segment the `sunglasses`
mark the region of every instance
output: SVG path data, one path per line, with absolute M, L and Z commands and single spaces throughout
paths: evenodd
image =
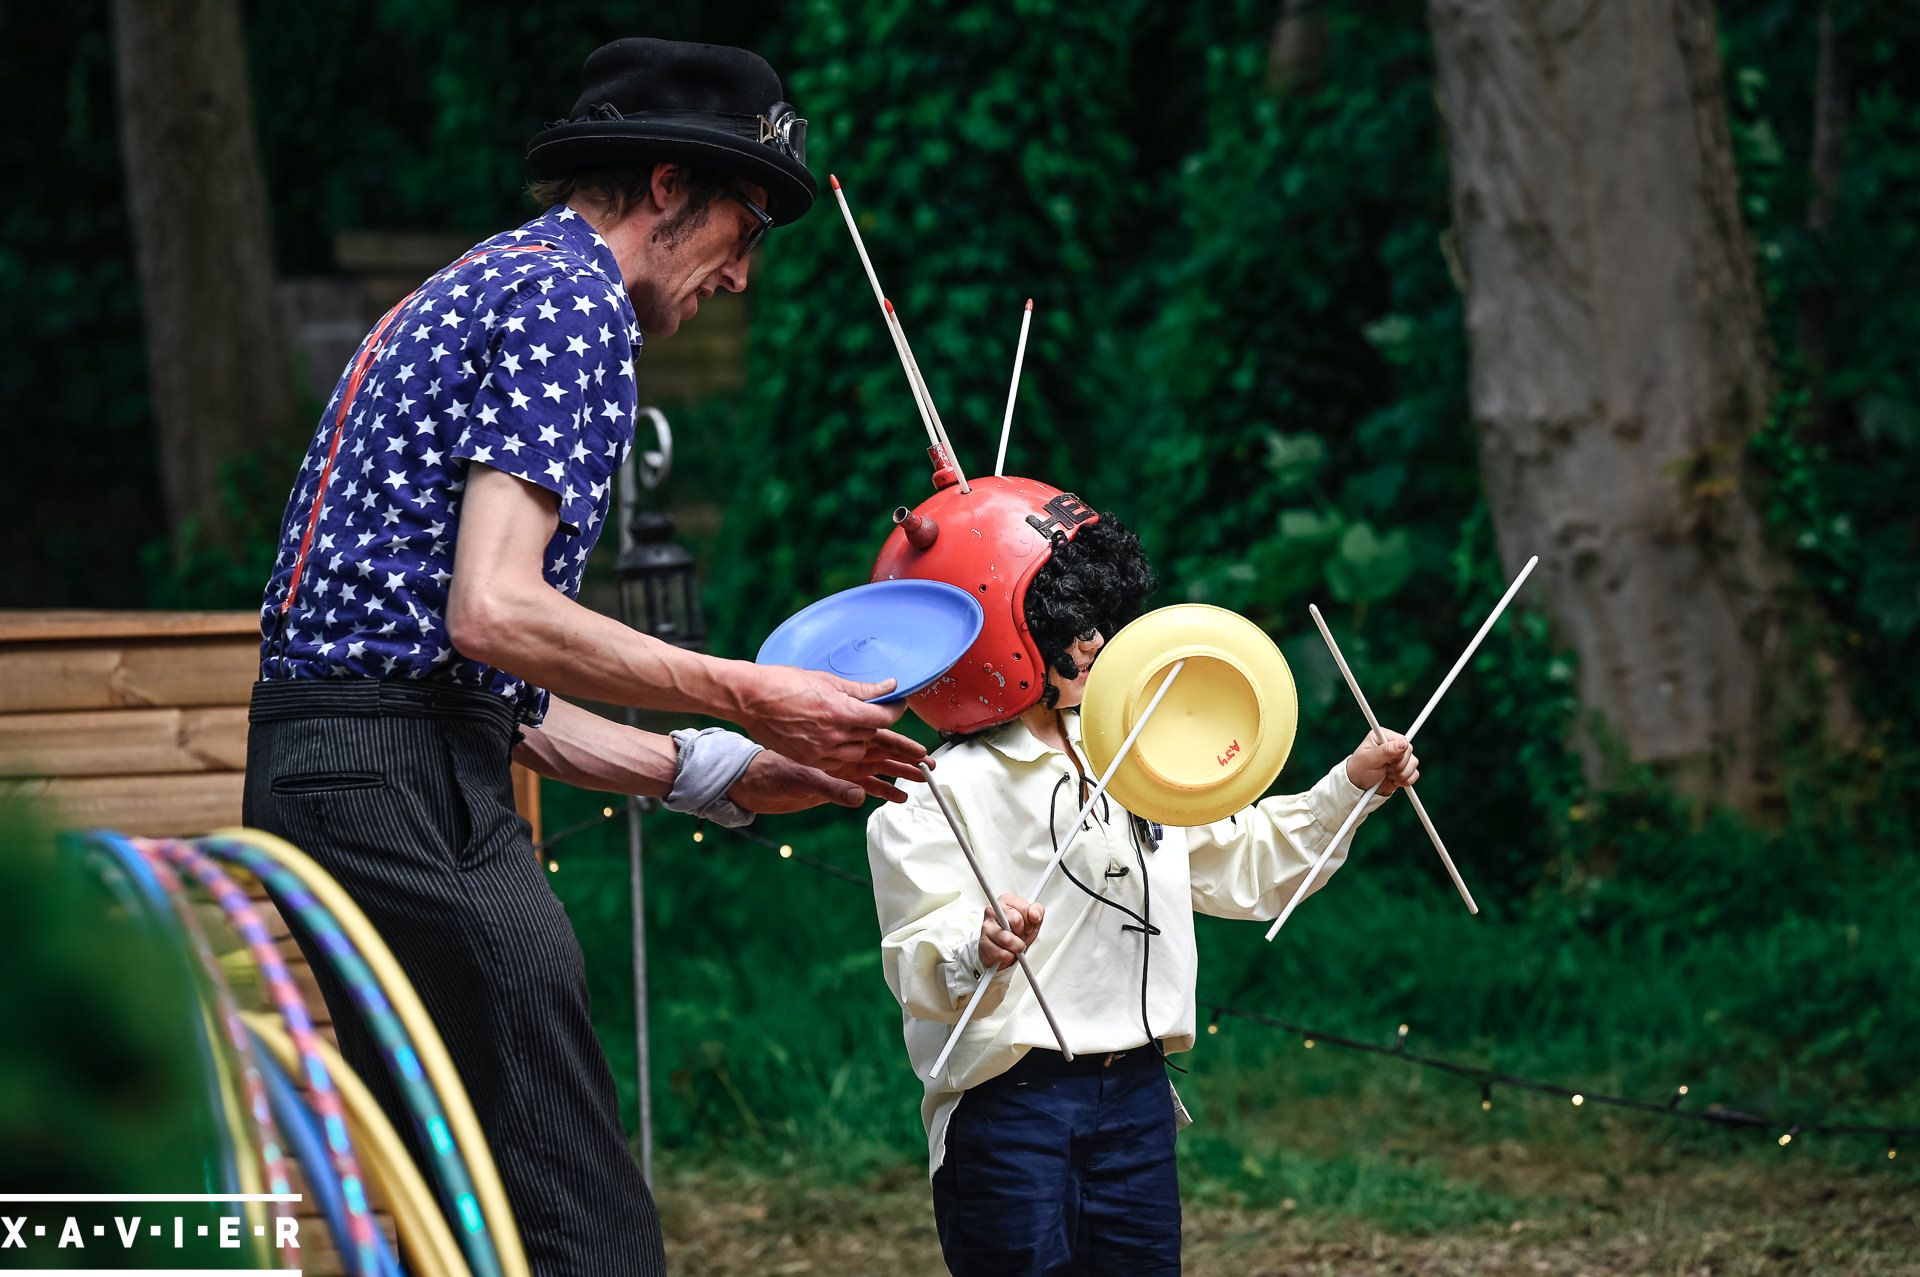
M 799 116 L 790 103 L 778 102 L 757 118 L 757 140 L 801 164 L 805 164 L 807 120 Z M 774 220 L 764 209 L 742 194 L 729 192 L 730 197 L 748 211 L 758 224 L 747 233 L 738 251 L 741 257 L 751 254 L 764 239 Z
M 727 191 L 728 197 L 743 207 L 755 219 L 756 225 L 747 231 L 737 251 L 737 256 L 744 258 L 752 253 L 764 239 L 773 224 L 772 216 L 749 198 L 736 191 Z

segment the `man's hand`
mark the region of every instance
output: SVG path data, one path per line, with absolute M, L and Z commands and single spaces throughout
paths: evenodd
M 832 769 L 828 774 L 860 785 L 867 794 L 889 802 L 902 803 L 908 799 L 906 793 L 891 782 L 890 778 L 918 782 L 925 780 L 917 766 L 911 766 L 883 757 L 877 761 L 867 760 L 849 767 Z M 936 761 L 929 758 L 923 760 L 928 768 L 936 767 Z M 886 737 L 894 737 L 893 732 L 879 734 Z
M 726 794 L 728 799 L 743 809 L 756 814 L 775 815 L 804 810 L 830 803 L 848 807 L 859 807 L 866 794 L 860 785 L 795 762 L 769 749 L 756 755 Z
M 991 970 L 1001 970 L 1013 964 L 1018 956 L 1028 948 L 1037 934 L 1044 916 L 1044 906 L 1005 892 L 999 898 L 999 904 L 1013 930 L 1001 927 L 991 905 L 985 908 L 978 947 L 981 964 Z
M 1364 790 L 1380 783 L 1380 796 L 1385 797 L 1397 789 L 1414 785 L 1419 780 L 1419 761 L 1412 751 L 1410 744 L 1402 734 L 1382 728 L 1385 744 L 1375 744 L 1371 733 L 1346 761 L 1347 776 L 1354 785 Z
M 914 765 L 928 753 L 923 746 L 889 729 L 904 713 L 904 704 L 874 705 L 867 700 L 891 691 L 895 682 L 857 683 L 826 673 L 781 666 L 759 666 L 757 684 L 745 692 L 745 704 L 736 719 L 754 740 L 791 759 L 863 785 L 875 774 L 911 778 Z

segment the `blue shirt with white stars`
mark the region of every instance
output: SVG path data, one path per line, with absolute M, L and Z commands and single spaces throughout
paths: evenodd
M 539 723 L 547 695 L 509 673 L 463 657 L 448 638 L 445 617 L 462 493 L 471 463 L 487 466 L 550 490 L 558 500 L 560 524 L 542 559 L 546 582 L 569 598 L 577 597 L 584 566 L 607 518 L 615 473 L 631 448 L 637 399 L 633 363 L 642 342 L 616 260 L 601 237 L 575 212 L 560 205 L 518 229 L 485 241 L 426 281 L 363 344 L 336 387 L 303 462 L 281 524 L 278 557 L 264 596 L 262 679 L 352 677 L 417 680 L 482 689 L 516 702 L 523 722 Z M 354 370 L 370 354 L 356 390 Z

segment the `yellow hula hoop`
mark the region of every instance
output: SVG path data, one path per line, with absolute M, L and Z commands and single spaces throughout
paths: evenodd
M 351 1137 L 362 1152 L 362 1163 L 382 1196 L 394 1211 L 400 1244 L 416 1277 L 472 1277 L 444 1214 L 407 1149 L 366 1086 L 339 1055 L 336 1049 L 323 1038 L 319 1049 L 346 1108 Z M 300 1077 L 300 1060 L 293 1042 L 276 1017 L 259 1012 L 242 1012 L 242 1017 L 294 1077 Z
M 300 878 L 309 891 L 330 911 L 375 975 L 410 1036 L 423 1068 L 441 1098 L 452 1136 L 465 1159 L 505 1277 L 532 1277 L 511 1208 L 480 1125 L 442 1040 L 409 980 L 365 914 L 339 884 L 305 853 L 275 835 L 241 826 L 214 831 L 211 837 L 242 842 L 257 848 Z

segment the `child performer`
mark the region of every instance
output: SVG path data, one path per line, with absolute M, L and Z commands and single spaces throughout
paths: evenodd
M 904 805 L 886 804 L 869 819 L 868 836 L 886 978 L 903 1009 L 907 1053 L 922 1080 L 936 1222 L 945 1260 L 954 1274 L 1005 1277 L 1031 1273 L 1174 1274 L 1180 1272 L 1180 1212 L 1174 1143 L 1186 1115 L 1167 1080 L 1165 1056 L 1192 1048 L 1196 1021 L 1193 910 L 1235 919 L 1272 919 L 1367 787 L 1384 782 L 1370 809 L 1419 776 L 1408 742 L 1392 733 L 1384 745 L 1364 744 L 1304 793 L 1270 797 L 1217 824 L 1191 829 L 1154 827 L 1110 802 L 1099 803 L 1043 903 L 1001 895 L 1011 931 L 998 925 L 933 797 L 918 786 Z M 1048 670 L 1038 701 L 1004 722 L 948 739 L 936 773 L 993 885 L 1030 883 L 1040 874 L 1094 782 L 1080 744 L 1079 703 L 1105 638 L 1138 615 L 1154 581 L 1135 533 L 1081 505 L 1084 518 L 1071 537 L 1053 531 L 1050 558 L 1013 603 Z M 1026 950 L 1075 1057 L 1065 1060 L 1023 976 L 1014 989 L 1014 955 Z M 925 1077 L 984 971 L 993 982 L 938 1081 Z

